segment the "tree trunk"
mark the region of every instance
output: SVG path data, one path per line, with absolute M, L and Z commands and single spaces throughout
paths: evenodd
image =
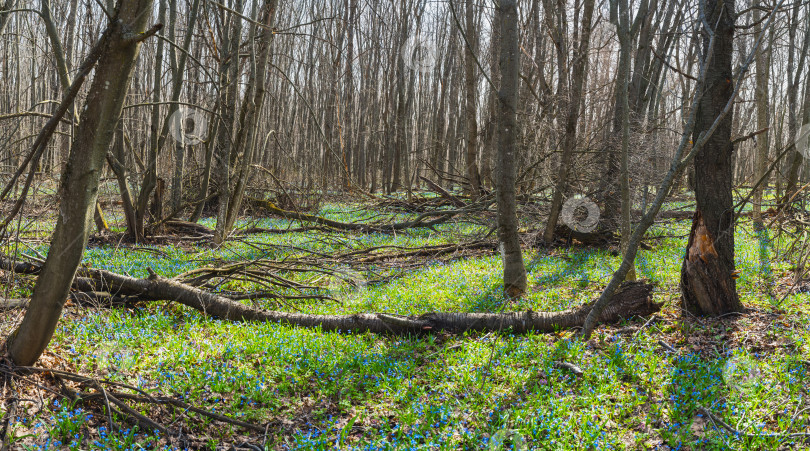
M 624 145 L 629 139 L 629 134 L 640 117 L 644 104 L 644 100 L 641 95 L 645 86 L 653 76 L 651 66 L 647 64 L 652 39 L 650 2 L 645 0 L 640 3 L 634 19 L 630 15 L 631 5 L 625 0 L 612 0 L 610 4 L 611 12 L 611 21 L 617 28 L 620 48 L 613 115 L 612 134 L 621 137 L 619 142 L 608 137 L 603 156 L 605 173 L 600 183 L 600 198 L 605 206 L 601 222 L 602 228 L 610 230 L 621 229 L 622 237 L 622 249 L 626 249 L 627 241 L 630 233 L 629 207 L 625 208 L 630 202 L 629 169 L 628 165 L 629 149 Z M 631 45 L 638 43 L 631 77 Z M 631 268 L 628 278 L 635 278 L 635 269 Z
M 2 8 L 0 8 L 0 24 L 0 35 L 4 29 L 6 24 L 7 24 L 10 13 L 6 12 L 7 11 L 12 10 L 17 0 L 6 0 L 3 4 Z
M 499 247 L 502 256 L 504 268 L 504 292 L 509 297 L 518 297 L 525 293 L 527 285 L 527 278 L 521 250 L 516 209 L 516 193 L 515 188 L 516 178 L 517 148 L 516 144 L 517 126 L 516 114 L 518 101 L 520 60 L 517 25 L 517 8 L 515 0 L 501 0 L 497 10 L 501 41 L 499 64 L 501 73 L 499 98 L 500 104 L 500 113 L 498 126 L 497 185 L 497 214 Z
M 797 25 L 799 18 L 799 4 L 794 5 L 793 24 L 790 29 L 789 38 L 789 59 L 788 66 L 789 86 L 787 91 L 789 122 L 789 135 L 791 140 L 795 140 L 799 133 L 806 131 L 810 128 L 810 78 L 806 79 L 804 85 L 804 98 L 801 110 L 798 109 L 798 96 L 801 83 L 801 76 L 804 72 L 804 68 L 810 46 L 810 21 L 807 21 L 804 31 L 805 38 L 801 47 L 798 64 L 794 64 L 795 37 Z M 801 164 L 804 160 L 802 153 L 803 149 L 794 148 L 790 151 L 790 156 L 787 160 L 787 173 L 785 183 L 784 197 L 779 201 L 784 207 L 797 191 L 798 176 Z M 807 138 L 798 141 L 807 144 Z M 797 113 L 802 111 L 801 118 Z
M 415 316 L 405 316 L 380 313 L 370 313 L 347 315 L 323 315 L 259 310 L 215 293 L 208 292 L 189 284 L 165 278 L 151 272 L 147 279 L 139 279 L 94 268 L 80 268 L 74 283 L 79 295 L 102 296 L 115 292 L 115 296 L 105 296 L 109 300 L 173 301 L 188 306 L 210 316 L 232 321 L 272 322 L 331 331 L 352 333 L 369 332 L 384 334 L 435 333 L 441 332 L 464 333 L 468 331 L 502 331 L 515 334 L 534 332 L 551 332 L 581 326 L 592 310 L 593 303 L 587 303 L 577 308 L 552 312 L 536 312 L 529 310 L 524 312 L 490 313 L 433 312 Z M 652 300 L 653 285 L 639 282 L 626 282 L 616 290 L 613 304 L 599 313 L 599 321 L 609 323 L 638 316 L 646 316 L 659 311 L 662 306 Z M 0 269 L 26 274 L 41 274 L 42 268 L 36 265 L 0 258 Z M 9 300 L 5 308 L 19 308 L 26 300 Z M 4 306 L 0 299 L 0 311 Z
M 396 90 L 392 95 L 392 102 L 395 115 L 394 121 L 393 150 L 391 165 L 391 177 L 388 192 L 397 192 L 403 183 L 407 184 L 408 173 L 403 174 L 404 161 L 407 157 L 407 150 L 405 128 L 407 109 L 406 67 L 403 54 L 406 48 L 408 27 L 407 10 L 403 7 L 402 19 L 399 24 L 399 53 L 396 59 L 395 82 Z
M 107 159 L 109 165 L 117 179 L 128 232 L 130 238 L 137 242 L 140 239 L 134 235 L 137 228 L 137 220 L 133 200 L 128 181 L 128 170 L 125 163 L 126 157 L 124 142 L 124 134 L 122 122 L 119 121 L 116 132 L 112 151 L 108 152 Z
M 121 0 L 119 14 L 110 24 L 111 42 L 98 62 L 93 83 L 88 93 L 77 134 L 60 185 L 60 211 L 48 255 L 33 293 L 30 305 L 22 322 L 7 340 L 9 356 L 17 365 L 31 365 L 39 358 L 53 335 L 77 268 L 81 260 L 92 220 L 93 208 L 97 199 L 99 179 L 107 152 L 117 124 L 140 47 L 140 41 L 149 34 L 142 34 L 152 8 L 152 0 Z
M 265 26 L 261 31 L 255 66 L 255 73 L 252 78 L 253 84 L 253 98 L 250 104 L 252 105 L 244 124 L 247 136 L 244 142 L 245 147 L 244 154 L 236 170 L 236 182 L 231 199 L 224 233 L 225 237 L 231 232 L 240 211 L 257 144 L 257 137 L 259 125 L 259 118 L 263 109 L 266 92 L 267 75 L 270 57 L 273 34 L 268 31 L 273 25 L 278 0 L 266 0 L 262 12 L 261 21 Z
M 160 99 L 163 64 L 163 55 L 164 41 L 160 39 L 157 43 L 152 91 L 152 108 L 150 120 L 150 137 L 147 152 L 146 170 L 137 201 L 136 210 L 136 231 L 129 233 L 137 240 L 142 240 L 145 236 L 145 226 L 150 197 L 157 183 L 157 166 L 158 156 L 163 143 L 160 136 Z M 158 10 L 158 20 L 162 22 L 165 20 L 167 3 L 161 0 Z M 161 218 L 153 218 L 154 221 Z
M 617 28 L 620 46 L 620 52 L 616 85 L 616 98 L 617 112 L 620 112 L 620 124 L 619 129 L 621 137 L 621 179 L 621 237 L 620 248 L 623 254 L 626 253 L 632 231 L 631 226 L 631 212 L 632 208 L 630 191 L 629 156 L 630 126 L 630 102 L 629 98 L 630 74 L 630 47 L 632 43 L 632 34 L 630 19 L 629 6 L 626 0 L 612 0 L 611 5 L 611 20 Z M 636 280 L 634 264 L 627 273 L 627 280 Z
M 109 287 L 109 291 L 124 294 L 135 294 L 142 298 L 157 300 L 168 300 L 186 305 L 211 316 L 233 321 L 274 322 L 329 331 L 356 333 L 370 332 L 384 334 L 431 333 L 443 332 L 462 333 L 470 331 L 505 331 L 515 334 L 523 334 L 531 332 L 549 332 L 581 326 L 591 310 L 591 303 L 578 308 L 555 312 L 539 312 L 479 313 L 434 312 L 416 316 L 404 316 L 381 313 L 371 313 L 347 315 L 322 315 L 258 310 L 236 301 L 152 274 L 148 279 L 136 279 L 102 270 L 91 270 L 92 279 Z M 610 323 L 636 316 L 647 316 L 660 310 L 660 305 L 652 301 L 652 285 L 634 282 L 623 285 L 616 291 L 614 304 L 600 313 L 600 322 Z M 502 0 L 503 4 L 515 0 Z
M 586 68 L 587 66 L 594 5 L 594 0 L 585 0 L 579 38 L 571 65 L 571 71 L 570 78 L 567 83 L 568 89 L 563 89 L 561 95 L 566 96 L 570 95 L 570 99 L 562 100 L 563 105 L 561 111 L 564 122 L 564 133 L 562 145 L 563 154 L 561 159 L 559 172 L 552 197 L 552 204 L 543 237 L 545 242 L 549 243 L 553 240 L 554 234 L 560 215 L 564 196 L 568 188 L 570 171 L 573 163 L 573 158 L 577 145 L 577 130 L 587 73 Z M 569 77 L 567 69 L 560 69 L 560 77 Z M 558 28 L 564 33 L 565 28 L 559 23 Z M 561 37 L 560 47 L 566 40 Z M 544 3 L 550 6 L 550 1 Z
M 499 108 L 497 86 L 500 86 L 500 75 L 498 65 L 498 54 L 500 47 L 500 37 L 498 29 L 494 29 L 490 36 L 489 55 L 490 64 L 489 77 L 492 83 L 487 88 L 487 99 L 486 112 L 487 120 L 484 129 L 483 141 L 480 170 L 480 177 L 482 185 L 487 187 L 497 184 L 494 182 L 492 169 L 493 163 L 493 157 L 497 142 L 496 124 L 498 120 L 498 114 Z
M 59 81 L 63 92 L 67 92 L 70 88 L 71 84 L 66 54 L 61 42 L 55 22 L 53 20 L 50 7 L 50 0 L 41 0 L 41 16 L 45 24 L 48 37 L 52 47 L 51 52 L 54 56 Z M 105 232 L 109 230 L 102 208 L 98 203 L 95 207 L 94 219 L 98 232 Z M 71 119 L 75 122 L 79 122 L 75 107 L 71 107 Z
M 627 250 L 618 269 L 614 273 L 609 283 L 593 306 L 584 323 L 581 334 L 583 339 L 589 339 L 598 322 L 601 312 L 610 305 L 615 291 L 621 284 L 632 265 L 644 234 L 653 224 L 655 219 L 674 184 L 685 168 L 708 145 L 730 145 L 730 133 L 718 140 L 712 141 L 722 124 L 728 127 L 735 100 L 739 92 L 732 89 L 724 105 L 716 105 L 720 96 L 719 88 L 728 89 L 733 87 L 730 68 L 731 48 L 733 33 L 733 19 L 732 26 L 724 25 L 724 36 L 717 33 L 713 35 L 704 34 L 704 54 L 700 77 L 697 81 L 696 94 L 693 98 L 688 119 L 671 163 L 670 168 L 657 190 L 655 199 L 634 230 L 629 242 Z M 733 16 L 733 4 L 726 2 L 728 10 L 713 3 L 711 8 L 723 11 L 726 22 Z M 721 73 L 713 66 L 717 63 L 712 55 L 719 51 L 723 56 L 721 67 L 728 71 Z M 751 63 L 750 54 L 739 69 L 738 80 L 742 79 Z M 713 119 L 707 117 L 706 107 L 717 113 Z M 695 132 L 699 116 L 701 120 L 701 133 Z M 722 46 L 713 46 L 714 40 L 725 40 Z M 687 144 L 694 143 L 689 153 L 685 152 Z M 773 22 L 773 14 L 768 21 L 769 27 Z M 695 141 L 687 139 L 691 136 Z M 716 16 L 720 11 L 714 11 Z M 710 59 L 712 64 L 706 64 Z
M 477 51 L 478 33 L 475 29 L 473 5 L 472 0 L 467 0 L 465 7 L 465 32 L 467 40 L 464 57 L 465 79 L 465 110 L 467 133 L 465 159 L 466 173 L 469 183 L 468 189 L 471 199 L 475 200 L 480 194 L 480 177 L 477 163 L 478 141 L 477 102 L 478 92 L 474 59 Z
M 230 185 L 232 141 L 234 136 L 233 131 L 237 123 L 235 115 L 236 101 L 239 94 L 238 79 L 240 70 L 239 59 L 239 52 L 241 41 L 241 18 L 231 15 L 231 28 L 228 43 L 229 52 L 227 60 L 223 62 L 221 73 L 222 78 L 221 89 L 222 95 L 220 105 L 222 114 L 214 156 L 216 175 L 218 199 L 218 209 L 214 242 L 219 245 L 227 238 L 226 231 L 226 224 L 230 193 Z M 242 0 L 237 0 L 234 10 L 241 11 L 242 7 Z
M 694 157 L 696 203 L 697 207 L 681 272 L 681 285 L 683 308 L 696 315 L 715 315 L 742 311 L 743 307 L 736 292 L 734 253 L 734 229 L 735 223 L 732 192 L 732 161 L 733 145 L 731 139 L 732 111 L 719 122 L 715 131 Z M 709 24 L 716 24 L 714 48 L 709 50 L 710 30 L 703 30 L 704 55 L 708 54 L 712 56 L 706 68 L 706 79 L 701 92 L 696 93 L 700 98 L 692 141 L 697 142 L 703 133 L 709 130 L 733 95 L 732 64 L 735 13 L 733 2 L 718 0 L 708 0 L 706 4 L 706 19 Z
M 763 130 L 769 126 L 768 84 L 769 80 L 771 46 L 760 45 L 756 51 L 755 58 L 755 96 L 757 130 Z M 770 133 L 766 132 L 756 137 L 756 152 L 754 166 L 753 183 L 757 182 L 764 176 L 767 169 L 768 159 L 769 139 Z M 753 199 L 753 223 L 756 230 L 761 231 L 764 227 L 761 213 L 764 190 L 767 185 L 767 180 L 755 188 Z M 760 6 L 761 2 L 757 1 L 753 10 L 754 24 L 754 39 L 760 39 L 763 33 L 761 21 L 761 11 L 755 7 Z

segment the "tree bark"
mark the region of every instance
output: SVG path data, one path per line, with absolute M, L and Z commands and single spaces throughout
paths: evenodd
M 122 208 L 124 211 L 125 219 L 127 226 L 127 232 L 132 240 L 137 242 L 138 240 L 134 234 L 137 229 L 137 218 L 128 181 L 128 170 L 127 165 L 123 163 L 126 159 L 122 121 L 119 121 L 115 134 L 113 149 L 107 155 L 108 164 L 116 177 L 122 202 Z
M 617 28 L 617 33 L 619 37 L 620 51 L 616 84 L 616 98 L 617 112 L 620 112 L 620 124 L 619 129 L 621 137 L 621 151 L 620 155 L 621 167 L 620 176 L 621 194 L 621 237 L 620 246 L 622 253 L 626 253 L 632 231 L 631 226 L 631 212 L 632 208 L 630 191 L 629 156 L 630 126 L 631 128 L 629 91 L 630 83 L 630 47 L 632 43 L 633 30 L 631 28 L 629 6 L 626 0 L 611 0 L 611 20 Z M 626 276 L 627 280 L 636 280 L 634 264 Z
M 755 61 L 755 96 L 757 130 L 763 130 L 769 126 L 769 108 L 768 99 L 771 46 L 762 45 L 756 50 Z M 753 179 L 755 183 L 764 176 L 767 169 L 770 132 L 766 131 L 756 137 L 756 149 Z M 755 229 L 759 231 L 764 228 L 762 217 L 762 203 L 764 190 L 767 185 L 767 180 L 755 189 L 753 197 L 753 222 Z M 755 40 L 761 38 L 763 33 L 761 21 L 761 13 L 758 8 L 762 2 L 757 1 L 754 6 L 753 14 L 755 26 L 754 31 Z
M 577 308 L 553 312 L 536 312 L 532 311 L 497 313 L 434 312 L 416 316 L 405 316 L 380 313 L 368 313 L 348 315 L 321 315 L 260 310 L 230 299 L 172 279 L 168 279 L 151 272 L 147 279 L 139 279 L 95 268 L 80 268 L 73 285 L 79 290 L 77 298 L 86 293 L 91 296 L 113 292 L 118 300 L 168 301 L 177 302 L 202 312 L 206 315 L 232 321 L 273 322 L 303 327 L 319 328 L 323 331 L 354 332 L 368 332 L 385 334 L 432 333 L 444 332 L 461 333 L 469 331 L 502 331 L 515 334 L 534 332 L 553 332 L 563 329 L 581 327 L 587 315 L 591 312 L 593 303 L 587 303 Z M 637 316 L 646 316 L 659 311 L 662 306 L 652 300 L 653 285 L 640 282 L 626 282 L 616 291 L 613 304 L 598 315 L 600 322 L 611 323 Z M 24 274 L 41 274 L 41 267 L 26 263 L 14 263 L 7 259 L 0 259 L 0 268 Z M 26 300 L 13 300 L 7 307 L 18 308 Z M 0 310 L 4 307 L 0 299 Z
M 0 10 L 0 33 L 2 33 L 4 29 L 6 24 L 7 24 L 10 13 L 6 12 L 14 8 L 16 0 L 5 0 Z
M 259 118 L 263 109 L 266 93 L 267 73 L 268 73 L 273 35 L 269 30 L 273 25 L 278 0 L 266 0 L 261 14 L 261 21 L 266 27 L 260 30 L 259 45 L 256 52 L 258 56 L 255 65 L 255 72 L 252 77 L 253 93 L 253 98 L 250 102 L 251 108 L 244 123 L 246 138 L 244 142 L 245 148 L 243 156 L 235 171 L 237 175 L 225 226 L 224 235 L 227 236 L 231 231 L 239 214 L 247 185 L 257 143 L 257 137 L 259 125 Z
M 150 197 L 157 184 L 157 170 L 158 158 L 163 142 L 160 129 L 160 99 L 163 65 L 164 41 L 160 39 L 157 43 L 152 90 L 152 108 L 150 120 L 150 138 L 147 153 L 146 170 L 135 208 L 136 214 L 136 230 L 129 233 L 137 241 L 142 241 L 145 237 L 145 226 Z M 167 1 L 160 1 L 158 9 L 158 21 L 164 22 L 166 13 Z M 153 218 L 154 221 L 158 221 L 162 218 Z M 156 211 L 162 211 L 161 205 Z
M 591 309 L 591 304 L 586 304 L 581 307 L 557 312 L 543 312 L 475 313 L 437 312 L 414 316 L 404 316 L 379 313 L 371 313 L 348 315 L 320 315 L 257 310 L 239 302 L 155 275 L 147 279 L 136 279 L 100 270 L 92 270 L 93 279 L 109 286 L 112 292 L 125 293 L 155 300 L 170 300 L 193 308 L 211 316 L 233 321 L 275 322 L 302 327 L 317 328 L 323 331 L 358 332 L 370 332 L 384 334 L 430 333 L 445 332 L 462 333 L 469 331 L 504 331 L 516 334 L 534 332 L 549 332 L 581 326 Z M 613 304 L 600 315 L 600 322 L 610 323 L 638 316 L 647 316 L 660 310 L 660 305 L 652 301 L 652 285 L 640 283 L 628 283 L 617 291 Z M 512 0 L 501 0 L 506 3 Z
M 497 186 L 497 213 L 499 248 L 501 253 L 504 267 L 504 292 L 509 297 L 518 297 L 525 293 L 527 285 L 527 278 L 521 250 L 516 209 L 516 170 L 517 150 L 516 146 L 517 124 L 516 115 L 518 102 L 520 59 L 517 25 L 517 8 L 515 0 L 501 0 L 497 10 L 501 43 L 499 62 L 501 84 L 499 93 L 500 111 L 498 127 Z
M 804 32 L 805 38 L 801 47 L 798 64 L 794 64 L 795 40 L 796 29 L 799 18 L 799 4 L 794 5 L 793 22 L 789 34 L 789 57 L 788 68 L 789 84 L 787 92 L 789 121 L 789 133 L 790 139 L 795 140 L 798 134 L 810 124 L 810 78 L 805 74 L 806 79 L 804 84 L 803 103 L 801 110 L 798 109 L 798 96 L 801 83 L 801 76 L 804 72 L 805 64 L 810 46 L 810 21 L 806 21 Z M 784 208 L 797 191 L 799 171 L 804 158 L 799 148 L 793 148 L 787 162 L 787 173 L 785 183 L 784 196 L 779 200 Z M 799 118 L 798 112 L 802 113 Z
M 573 162 L 573 158 L 577 145 L 577 129 L 587 73 L 587 66 L 594 5 L 594 0 L 585 0 L 579 37 L 571 64 L 571 71 L 570 78 L 565 84 L 571 88 L 561 90 L 559 95 L 566 97 L 570 95 L 570 99 L 561 100 L 563 107 L 561 111 L 564 122 L 564 133 L 562 145 L 563 151 L 556 183 L 554 189 L 549 215 L 543 237 L 546 243 L 552 242 L 557 224 L 559 220 L 564 195 L 568 189 L 570 172 Z M 560 77 L 569 77 L 567 68 L 561 68 L 559 72 Z M 564 25 L 558 24 L 557 28 L 563 30 L 557 33 L 565 33 Z M 566 38 L 561 38 L 558 46 L 563 46 Z M 543 3 L 550 6 L 549 0 Z M 547 6 L 547 13 L 551 8 Z
M 69 67 L 67 61 L 66 53 L 62 45 L 56 25 L 52 17 L 50 5 L 50 0 L 41 0 L 41 16 L 45 24 L 46 32 L 52 47 L 52 53 L 55 58 L 57 73 L 63 93 L 69 91 L 71 84 L 69 73 Z M 95 207 L 94 219 L 98 232 L 105 232 L 109 230 L 101 205 L 97 203 Z M 80 122 L 74 107 L 71 107 L 71 119 L 75 122 Z
M 733 112 L 729 112 L 717 125 L 714 132 L 694 158 L 695 178 L 696 211 L 681 272 L 682 307 L 694 315 L 717 315 L 744 310 L 736 291 L 734 252 L 734 232 L 735 222 L 732 193 L 732 160 L 733 146 L 731 138 Z M 693 136 L 693 141 L 697 142 L 702 134 L 709 130 L 734 94 L 732 63 L 735 14 L 733 0 L 707 0 L 706 5 L 706 22 L 715 26 L 714 30 L 703 30 L 704 55 L 708 53 L 712 32 L 714 36 L 714 47 L 711 51 L 712 57 L 706 68 L 706 79 L 701 91 L 695 94 L 700 96 Z
M 241 41 L 241 18 L 231 15 L 230 37 L 228 43 L 229 54 L 223 64 L 221 71 L 222 80 L 220 89 L 222 94 L 220 105 L 222 115 L 217 138 L 217 142 L 214 154 L 218 199 L 218 209 L 214 242 L 219 245 L 227 238 L 226 231 L 226 224 L 230 193 L 231 159 L 233 131 L 237 123 L 235 115 L 236 103 L 239 94 L 238 79 L 240 70 L 239 59 L 239 52 Z M 242 0 L 237 0 L 234 10 L 238 11 L 242 10 Z
M 140 42 L 149 34 L 143 34 L 152 6 L 152 0 L 122 0 L 117 9 L 118 15 L 110 23 L 111 40 L 97 64 L 94 80 L 90 88 L 74 143 L 60 185 L 60 209 L 49 253 L 34 290 L 30 305 L 21 324 L 8 338 L 7 347 L 11 359 L 18 365 L 31 365 L 37 360 L 51 339 L 60 316 L 77 268 L 81 260 L 92 220 L 93 209 L 98 193 L 98 184 L 104 161 L 118 121 L 140 47 Z
M 465 158 L 466 175 L 469 180 L 468 192 L 474 201 L 480 194 L 480 177 L 477 163 L 478 143 L 477 100 L 478 94 L 475 61 L 478 44 L 478 32 L 475 28 L 473 5 L 473 0 L 466 0 L 465 7 L 465 32 L 467 40 L 465 47 L 464 67 L 465 71 L 465 102 L 466 132 L 467 136 Z
M 627 250 L 618 269 L 614 273 L 609 283 L 593 306 L 584 323 L 581 334 L 584 339 L 589 339 L 598 322 L 600 313 L 610 305 L 615 291 L 621 284 L 634 261 L 643 236 L 652 225 L 660 209 L 673 186 L 675 181 L 682 173 L 685 168 L 714 136 L 715 132 L 731 113 L 739 90 L 733 90 L 725 105 L 721 107 L 709 126 L 705 127 L 706 116 L 704 111 L 702 133 L 694 134 L 701 105 L 706 102 L 708 94 L 716 94 L 707 88 L 709 81 L 708 73 L 716 51 L 714 43 L 718 37 L 717 33 L 705 33 L 704 38 L 705 51 L 702 60 L 700 77 L 697 81 L 697 89 L 691 105 L 689 116 L 669 170 L 659 186 L 655 199 L 635 229 L 630 239 Z M 749 68 L 752 58 L 750 54 L 740 67 L 737 77 L 740 81 Z M 733 86 L 732 78 L 717 80 L 718 73 L 714 73 L 711 79 L 714 83 L 713 88 L 717 89 L 716 82 L 721 81 Z M 696 139 L 690 151 L 685 152 L 690 136 Z M 726 58 L 732 57 L 728 41 L 722 50 L 727 52 Z M 770 15 L 766 28 L 773 23 L 773 14 Z M 730 144 L 728 135 L 725 142 Z M 727 35 L 722 39 L 730 39 Z M 728 60 L 725 65 L 731 65 Z M 734 13 L 732 8 L 731 18 Z

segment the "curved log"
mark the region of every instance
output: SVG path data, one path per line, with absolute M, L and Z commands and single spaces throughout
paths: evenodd
M 79 272 L 82 276 L 92 278 L 112 292 L 136 296 L 152 300 L 166 300 L 180 303 L 212 316 L 233 321 L 275 322 L 309 328 L 319 328 L 324 331 L 367 332 L 386 334 L 431 333 L 442 331 L 457 333 L 469 331 L 507 331 L 517 334 L 532 332 L 550 332 L 582 326 L 591 308 L 591 302 L 578 308 L 555 312 L 535 312 L 531 311 L 503 313 L 465 313 L 437 312 L 414 316 L 404 316 L 381 313 L 369 313 L 349 315 L 323 315 L 259 310 L 224 297 L 159 276 L 153 273 L 146 279 L 138 279 L 101 270 L 83 268 Z M 652 301 L 652 285 L 640 282 L 628 282 L 617 290 L 613 302 L 600 316 L 600 323 L 610 323 L 636 316 L 645 316 L 659 311 L 661 306 Z
M 99 269 L 82 267 L 78 269 L 72 288 L 85 293 L 109 293 L 111 297 L 132 301 L 136 298 L 147 301 L 170 301 L 182 304 L 202 312 L 206 315 L 233 321 L 272 322 L 310 328 L 319 328 L 324 331 L 351 332 L 368 332 L 384 334 L 416 334 L 441 332 L 462 333 L 469 331 L 502 331 L 515 334 L 534 332 L 552 332 L 560 330 L 581 327 L 591 310 L 593 302 L 585 304 L 577 308 L 553 312 L 537 312 L 530 310 L 518 312 L 496 313 L 433 312 L 415 316 L 405 316 L 382 313 L 365 313 L 349 315 L 319 315 L 289 312 L 260 310 L 226 297 L 158 275 L 150 270 L 149 278 L 139 279 Z M 625 282 L 615 293 L 613 302 L 600 314 L 599 323 L 612 323 L 638 316 L 646 316 L 659 311 L 662 306 L 652 300 L 653 285 L 642 282 Z M 36 272 L 37 264 L 29 264 L 14 266 L 4 259 L 0 259 L 0 269 L 20 269 L 30 274 Z

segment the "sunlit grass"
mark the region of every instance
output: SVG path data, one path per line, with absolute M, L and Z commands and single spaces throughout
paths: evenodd
M 690 346 L 688 324 L 668 320 L 650 325 L 633 337 L 603 328 L 589 344 L 574 340 L 571 332 L 517 336 L 474 334 L 458 336 L 386 337 L 368 334 L 330 333 L 275 324 L 230 323 L 210 318 L 182 306 L 160 303 L 133 310 L 75 310 L 60 324 L 50 348 L 79 372 L 129 383 L 149 392 L 180 397 L 188 402 L 257 424 L 270 423 L 268 443 L 272 449 L 487 449 L 489 441 L 514 433 L 524 437 L 531 449 L 640 449 L 666 445 L 676 449 L 776 449 L 796 442 L 777 437 L 745 438 L 714 427 L 696 412 L 703 406 L 747 433 L 807 431 L 810 418 L 801 408 L 810 352 L 807 316 L 793 317 L 800 326 L 774 326 L 774 336 L 793 345 L 762 354 L 749 348 L 708 350 Z M 399 274 L 388 283 L 347 286 L 331 292 L 343 302 L 304 303 L 304 312 L 346 314 L 369 311 L 414 314 L 436 311 L 482 312 L 509 309 L 557 310 L 574 307 L 597 297 L 621 259 L 608 250 L 574 247 L 528 251 L 524 254 L 531 289 L 525 299 L 507 304 L 501 293 L 501 262 L 498 255 L 435 263 Z M 457 241 L 457 233 L 487 232 L 481 225 L 449 225 L 394 235 L 371 235 L 305 233 L 252 236 L 250 245 L 235 240 L 217 249 L 206 245 L 89 248 L 85 263 L 142 278 L 148 267 L 169 278 L 209 262 L 304 255 L 304 250 L 331 252 L 381 245 L 419 246 Z M 670 313 L 677 308 L 680 268 L 689 227 L 688 220 L 658 224 L 648 235 L 669 237 L 650 241 L 653 251 L 641 250 L 635 264 L 639 276 L 656 284 L 656 298 Z M 768 289 L 789 264 L 772 260 L 772 249 L 751 232 L 750 222 L 742 221 L 735 235 L 739 291 L 746 305 L 771 312 L 776 307 Z M 86 428 L 89 412 L 54 406 L 38 417 L 41 447 L 56 449 L 71 445 L 72 436 L 61 437 L 59 428 Z M 761 373 L 756 384 L 741 391 L 722 379 L 727 360 L 742 355 L 755 361 Z M 130 431 L 97 437 L 102 448 L 149 446 L 152 434 Z M 190 423 L 217 443 L 227 444 L 240 430 L 195 419 Z M 345 222 L 369 215 L 345 204 L 322 207 L 320 214 Z M 806 312 L 807 295 L 791 295 L 779 306 L 789 312 Z M 265 219 L 241 222 L 274 229 L 297 225 L 285 220 Z M 583 369 L 581 378 L 553 364 L 557 361 L 571 362 Z M 666 353 L 657 342 L 663 338 L 682 348 L 678 354 Z

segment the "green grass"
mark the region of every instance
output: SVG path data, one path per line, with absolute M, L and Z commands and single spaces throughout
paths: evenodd
M 679 271 L 689 223 L 672 221 L 656 227 L 650 234 L 684 236 L 657 240 L 653 251 L 641 251 L 637 260 L 638 275 L 656 284 L 656 300 L 667 303 L 660 319 L 633 336 L 620 333 L 624 324 L 600 329 L 590 343 L 575 341 L 571 332 L 517 336 L 470 334 L 462 336 L 384 337 L 371 334 L 340 334 L 273 324 L 240 324 L 211 319 L 182 306 L 163 304 L 132 310 L 70 310 L 60 325 L 49 349 L 77 372 L 125 382 L 152 393 L 177 396 L 193 404 L 258 424 L 270 423 L 268 449 L 499 449 L 488 441 L 519 434 L 531 449 L 643 449 L 666 445 L 674 449 L 771 449 L 799 446 L 796 438 L 733 436 L 696 412 L 702 406 L 743 432 L 754 434 L 808 431 L 810 416 L 804 409 L 810 356 L 807 294 L 788 296 L 780 306 L 768 292 L 791 265 L 772 259 L 772 247 L 751 234 L 750 222 L 742 221 L 736 232 L 737 267 L 743 270 L 737 286 L 745 304 L 771 316 L 768 324 L 755 318 L 705 325 L 680 319 L 677 309 Z M 304 303 L 305 312 L 343 314 L 373 311 L 414 314 L 432 311 L 493 312 L 502 309 L 500 257 L 490 256 L 429 265 L 399 274 L 389 282 L 356 288 L 326 280 L 317 281 L 344 302 Z M 145 249 L 102 247 L 88 249 L 84 262 L 96 267 L 145 277 L 147 267 L 171 277 L 215 259 L 222 262 L 300 254 L 302 249 L 330 252 L 382 245 L 416 246 L 452 242 L 462 233 L 487 231 L 479 225 L 449 225 L 397 235 L 322 235 L 309 233 L 252 236 L 261 246 L 232 242 L 218 249 L 200 245 L 152 247 L 163 254 Z M 529 296 L 507 309 L 561 310 L 595 298 L 620 261 L 607 250 L 575 248 L 525 252 L 530 288 Z M 51 403 L 48 409 L 14 423 L 22 443 L 47 449 L 139 449 L 156 443 L 150 431 L 107 432 L 104 414 Z M 213 445 L 230 445 L 243 431 L 195 417 L 184 422 Z M 755 384 L 736 386 L 722 377 L 729 361 L 753 361 L 758 373 Z M 345 205 L 330 205 L 320 213 L 345 222 L 366 215 Z M 553 365 L 560 360 L 576 364 L 585 372 L 580 378 Z M 261 227 L 285 227 L 290 222 L 262 218 Z M 679 348 L 675 355 L 662 350 L 659 339 Z

